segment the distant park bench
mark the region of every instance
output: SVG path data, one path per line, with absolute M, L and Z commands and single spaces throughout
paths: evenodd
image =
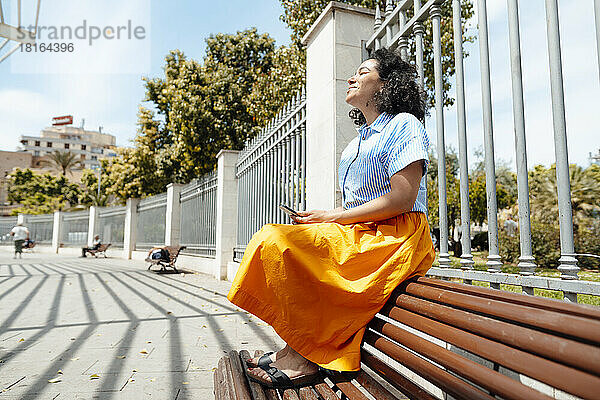
M 29 251 L 33 252 L 33 248 L 36 246 L 36 242 L 34 241 L 29 240 L 25 242 L 22 249 L 25 251 L 25 250 L 29 250 Z
M 109 244 L 102 244 L 96 249 L 87 250 L 86 252 L 91 254 L 92 255 L 97 258 L 99 255 L 103 255 L 105 259 L 107 257 L 106 252 L 106 251 L 111 245 L 111 243 L 107 243 Z
M 152 266 L 160 266 L 162 271 L 166 271 L 166 268 L 172 268 L 175 272 L 179 272 L 178 271 L 175 265 L 177 259 L 179 254 L 187 246 L 163 246 L 155 249 L 162 249 L 168 251 L 168 260 L 163 258 L 155 259 L 150 258 L 152 250 L 149 252 L 148 257 L 144 260 L 149 263 L 148 270 L 150 270 Z
M 215 399 L 369 399 L 363 392 L 368 392 L 374 399 L 397 399 L 391 386 L 411 399 L 436 399 L 435 393 L 422 380 L 432 383 L 454 399 L 534 399 L 563 398 L 555 389 L 586 399 L 599 398 L 600 390 L 600 309 L 549 299 L 421 277 L 406 282 L 396 289 L 383 309 L 368 325 L 362 348 L 362 369 L 354 373 L 326 373 L 322 381 L 310 387 L 274 391 L 247 379 L 245 361 L 251 355 L 246 351 L 233 351 L 220 359 L 214 374 Z

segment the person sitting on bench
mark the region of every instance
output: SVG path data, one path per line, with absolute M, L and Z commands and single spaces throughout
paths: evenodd
M 349 78 L 346 102 L 355 107 L 349 114 L 356 124 L 358 134 L 342 153 L 339 168 L 339 182 L 343 206 L 333 210 L 298 211 L 292 219 L 296 224 L 267 224 L 254 234 L 247 247 L 228 296 L 232 303 L 270 324 L 286 343 L 285 347 L 277 352 L 247 360 L 249 378 L 267 387 L 284 388 L 310 385 L 319 379 L 318 367 L 340 371 L 359 371 L 361 347 L 366 325 L 384 305 L 395 288 L 402 282 L 412 277 L 425 275 L 433 263 L 435 255 L 426 214 L 426 174 L 428 162 L 429 137 L 423 125 L 426 103 L 415 68 L 395 53 L 384 48 L 378 50 L 358 67 L 355 75 Z
M 86 253 L 91 251 L 94 250 L 94 251 L 99 249 L 101 245 L 100 235 L 95 235 L 92 247 L 83 247 L 82 249 L 82 253 L 81 257 L 86 257 Z

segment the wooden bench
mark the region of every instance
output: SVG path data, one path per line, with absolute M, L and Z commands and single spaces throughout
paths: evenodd
M 315 386 L 282 391 L 268 390 L 246 378 L 244 361 L 249 355 L 247 351 L 232 351 L 220 360 L 214 374 L 215 399 L 368 399 L 367 392 L 375 399 L 433 399 L 441 397 L 441 391 L 457 399 L 546 399 L 561 395 L 560 391 L 586 399 L 600 398 L 600 308 L 422 277 L 404 283 L 396 289 L 380 313 L 369 323 L 362 347 L 362 370 L 356 373 L 332 374 Z
M 91 249 L 86 251 L 86 253 L 90 253 L 92 255 L 97 258 L 99 255 L 103 255 L 105 259 L 106 257 L 107 259 L 106 250 L 111 246 L 111 242 L 107 244 L 100 244 L 100 246 L 96 249 Z
M 144 260 L 150 263 L 148 267 L 148 271 L 153 266 L 157 265 L 161 267 L 162 272 L 166 271 L 166 267 L 173 268 L 174 272 L 178 272 L 178 271 L 175 265 L 177 259 L 179 254 L 182 250 L 186 248 L 186 246 L 164 246 L 159 248 L 167 250 L 169 255 L 169 260 L 159 259 L 151 259 L 150 256 L 151 250 L 148 257 Z

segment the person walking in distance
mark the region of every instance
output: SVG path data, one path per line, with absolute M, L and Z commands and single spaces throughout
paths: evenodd
M 22 251 L 24 242 L 29 239 L 29 230 L 24 226 L 22 222 L 18 222 L 15 227 L 11 230 L 10 234 L 13 238 L 14 242 L 15 253 L 13 258 L 17 259 L 17 253 L 19 256 L 19 258 L 22 258 Z

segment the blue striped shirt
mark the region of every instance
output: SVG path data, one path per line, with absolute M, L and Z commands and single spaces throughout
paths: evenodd
M 345 209 L 353 208 L 390 192 L 391 188 L 390 177 L 416 160 L 424 160 L 425 164 L 424 171 L 415 203 L 411 210 L 426 213 L 426 199 L 427 193 L 425 176 L 428 162 L 429 137 L 422 123 L 413 115 L 406 113 L 393 115 L 382 112 L 371 125 L 364 125 L 357 129 L 359 135 L 351 141 L 342 153 L 338 171 L 340 188 L 342 192 L 343 205 Z

